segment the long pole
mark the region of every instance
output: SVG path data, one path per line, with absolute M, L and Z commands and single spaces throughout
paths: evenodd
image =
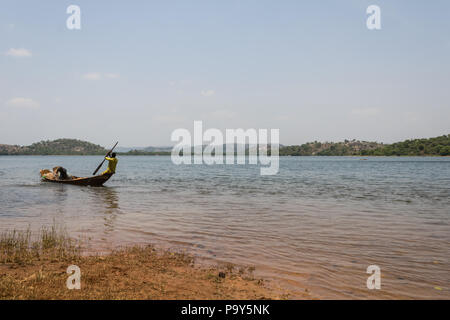
M 105 161 L 106 159 L 104 158 L 102 162 L 100 164 L 96 169 L 93 174 L 94 175 L 98 172 Z M 116 142 L 116 143 L 111 150 L 107 153 L 105 157 L 109 155 L 114 149 L 117 146 L 118 142 Z

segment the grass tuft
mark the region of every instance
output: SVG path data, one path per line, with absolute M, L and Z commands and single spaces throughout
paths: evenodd
M 37 234 L 33 235 L 29 228 L 23 231 L 19 230 L 6 231 L 0 234 L 0 263 L 13 263 L 21 265 L 30 264 L 34 261 L 43 259 L 58 260 L 72 260 L 80 256 L 80 245 L 68 236 L 67 232 L 63 229 L 53 225 L 50 227 L 42 227 Z

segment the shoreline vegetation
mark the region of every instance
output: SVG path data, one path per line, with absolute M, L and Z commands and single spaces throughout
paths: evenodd
M 254 267 L 240 267 L 230 264 L 212 267 L 201 267 L 195 264 L 193 257 L 184 253 L 164 250 L 157 250 L 152 246 L 138 246 L 119 248 L 105 255 L 84 255 L 81 242 L 71 239 L 63 229 L 54 226 L 42 228 L 36 235 L 29 230 L 23 231 L 8 231 L 0 234 L 0 299 L 42 299 L 46 300 L 59 299 L 227 299 L 287 299 L 291 297 L 289 292 L 275 287 L 269 287 L 267 281 L 253 277 Z M 79 266 L 81 273 L 81 290 L 69 290 L 65 284 L 70 275 L 66 271 L 70 265 Z M 306 292 L 304 298 L 309 298 Z
M 387 144 L 355 140 L 346 140 L 342 142 L 310 142 L 300 145 L 294 145 L 288 146 L 280 145 L 279 150 L 279 156 L 450 156 L 450 134 L 432 138 L 407 140 L 391 144 Z M 28 146 L 24 146 L 0 144 L 0 155 L 103 155 L 108 151 L 99 145 L 84 141 L 73 139 L 58 139 L 53 141 L 41 141 Z M 148 147 L 140 149 L 134 149 L 124 152 L 117 151 L 116 153 L 121 156 L 132 155 L 147 155 L 156 156 L 171 155 L 171 147 Z M 245 154 L 246 156 L 249 152 L 249 148 L 247 144 Z M 268 147 L 268 153 L 270 156 L 270 144 Z

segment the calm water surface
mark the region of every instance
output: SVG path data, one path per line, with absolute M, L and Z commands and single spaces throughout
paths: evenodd
M 134 243 L 150 243 L 158 246 L 187 250 L 206 263 L 232 262 L 241 265 L 256 266 L 257 275 L 266 277 L 274 284 L 293 290 L 300 295 L 307 289 L 311 297 L 319 298 L 450 298 L 450 158 L 371 158 L 362 162 L 359 157 L 286 157 L 280 159 L 280 173 L 275 176 L 259 176 L 259 167 L 252 165 L 174 166 L 169 157 L 120 157 L 117 174 L 102 188 L 81 187 L 44 183 L 39 180 L 39 169 L 63 165 L 71 173 L 79 176 L 90 175 L 102 157 L 40 156 L 2 156 L 0 160 L 0 230 L 34 228 L 55 223 L 63 224 L 74 237 L 90 238 L 89 244 L 96 251 Z M 366 267 L 373 264 L 378 265 L 382 273 L 382 290 L 368 290 L 366 286 Z

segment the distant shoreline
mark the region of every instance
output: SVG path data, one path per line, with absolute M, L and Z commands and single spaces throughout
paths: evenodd
M 345 158 L 343 157 L 362 158 L 378 158 L 382 157 L 387 158 L 396 158 L 415 157 L 419 157 L 423 158 L 427 157 L 440 158 L 446 158 L 450 157 L 450 155 L 428 155 L 369 155 L 368 156 L 364 155 L 279 155 L 279 157 L 287 158 L 288 157 L 321 157 L 325 158 L 334 157 L 340 157 Z M 86 156 L 93 157 L 93 156 L 100 157 L 104 157 L 103 155 L 93 154 L 8 154 L 4 155 L 0 154 L 0 157 L 29 156 L 71 156 L 82 157 Z M 117 156 L 127 156 L 125 157 L 134 156 L 157 156 L 168 157 L 172 155 L 168 154 L 123 154 L 117 153 Z M 240 155 L 243 156 L 249 156 L 247 155 Z
M 341 142 L 310 142 L 299 145 L 278 145 L 278 152 L 279 156 L 353 156 L 357 157 L 384 156 L 450 156 L 450 134 L 437 137 L 422 139 L 407 140 L 390 144 L 386 144 L 375 142 L 355 140 L 345 140 Z M 109 152 L 101 146 L 85 141 L 74 139 L 58 139 L 51 141 L 41 141 L 28 146 L 10 145 L 0 144 L 0 155 L 97 155 L 102 156 Z M 172 151 L 171 147 L 148 147 L 140 149 L 135 149 L 124 152 L 115 151 L 120 156 L 138 155 L 153 156 L 170 156 Z M 264 150 L 270 156 L 272 147 L 271 145 L 250 145 L 246 143 L 234 143 L 234 155 L 238 152 L 243 155 L 247 155 L 258 150 Z M 217 153 L 225 155 L 230 145 L 222 145 L 218 147 Z M 186 149 L 186 153 L 195 154 L 195 149 Z

